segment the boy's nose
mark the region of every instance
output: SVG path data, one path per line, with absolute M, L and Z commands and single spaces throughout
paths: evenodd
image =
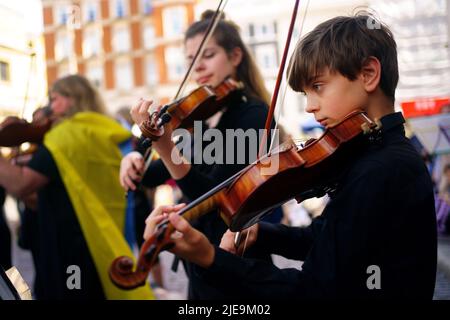
M 319 110 L 319 106 L 317 102 L 313 99 L 308 97 L 307 100 L 305 111 L 308 113 L 313 113 Z

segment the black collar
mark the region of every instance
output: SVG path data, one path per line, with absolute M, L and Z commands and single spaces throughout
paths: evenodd
M 395 112 L 397 113 L 392 113 L 382 117 L 380 120 L 382 125 L 381 130 L 382 133 L 385 133 L 395 128 L 400 127 L 403 132 L 404 130 L 403 124 L 405 123 L 405 120 L 401 112 Z

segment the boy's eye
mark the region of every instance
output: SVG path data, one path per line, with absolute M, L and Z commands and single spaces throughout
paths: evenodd
M 313 84 L 312 87 L 315 91 L 317 91 L 321 89 L 322 85 L 323 84 L 316 83 L 318 84 Z

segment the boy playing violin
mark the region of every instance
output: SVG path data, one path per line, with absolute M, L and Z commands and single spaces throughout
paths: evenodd
M 330 194 L 331 199 L 321 215 L 305 228 L 259 223 L 246 230 L 251 233 L 247 245 L 262 247 L 271 253 L 304 261 L 301 271 L 294 269 L 280 269 L 268 262 L 242 258 L 234 254 L 241 249 L 233 246 L 233 233 L 229 231 L 223 237 L 220 247 L 213 246 L 202 233 L 192 228 L 186 220 L 174 213 L 181 207 L 161 207 L 154 210 L 147 221 L 147 237 L 158 222 L 169 215 L 169 220 L 182 235 L 175 237 L 172 252 L 200 266 L 202 275 L 211 285 L 232 297 L 317 299 L 330 298 L 356 298 L 363 299 L 410 298 L 431 299 L 433 295 L 436 269 L 436 226 L 432 182 L 423 161 L 405 136 L 402 114 L 394 112 L 394 102 L 398 76 L 396 44 L 390 30 L 383 24 L 373 24 L 374 17 L 363 12 L 351 17 L 336 17 L 320 24 L 300 41 L 291 59 L 291 73 L 288 84 L 295 90 L 305 94 L 307 101 L 306 111 L 314 114 L 316 120 L 326 127 L 334 125 L 354 110 L 363 109 L 372 120 L 379 120 L 381 127 L 362 151 L 349 158 L 336 187 Z

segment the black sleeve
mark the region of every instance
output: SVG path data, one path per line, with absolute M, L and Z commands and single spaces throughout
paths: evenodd
M 50 152 L 44 145 L 40 145 L 30 161 L 27 165 L 30 168 L 44 175 L 50 179 L 55 180 L 60 179 L 59 172 L 56 163 L 53 158 Z
M 368 235 L 367 222 L 367 213 L 379 212 L 380 207 L 373 205 L 381 198 L 382 194 L 372 191 L 377 190 L 386 183 L 385 175 L 373 170 L 352 178 L 351 182 L 341 191 L 345 196 L 334 202 L 330 202 L 323 213 L 323 223 L 319 220 L 306 229 L 284 227 L 263 228 L 262 237 L 263 242 L 277 252 L 290 257 L 302 258 L 306 257 L 301 271 L 296 269 L 279 269 L 272 264 L 254 259 L 244 259 L 216 247 L 214 263 L 208 268 L 199 270 L 208 282 L 227 294 L 231 294 L 232 290 L 244 296 L 251 296 L 255 298 L 270 299 L 285 297 L 298 299 L 307 298 L 324 298 L 336 295 L 336 286 L 342 282 L 349 286 L 355 286 L 355 279 L 359 280 L 358 284 L 361 288 L 366 285 L 367 275 L 364 255 L 368 253 L 367 240 Z M 367 190 L 367 181 L 371 181 L 375 187 L 371 191 Z M 234 279 L 232 289 L 227 279 Z M 339 223 L 335 220 L 339 214 Z
M 238 163 L 238 151 L 235 144 L 234 156 L 234 160 L 232 164 L 226 164 L 226 147 L 223 156 L 223 164 L 214 164 L 210 171 L 202 170 L 204 166 L 193 164 L 190 170 L 186 176 L 176 181 L 179 187 L 188 198 L 195 199 L 204 194 L 225 180 L 246 167 L 250 163 L 252 159 L 247 156 L 243 164 Z M 259 105 L 249 105 L 233 122 L 233 128 L 228 129 L 241 129 L 245 131 L 249 129 L 260 129 L 264 128 L 267 113 L 267 109 L 263 108 Z M 250 145 L 247 138 L 245 146 L 245 150 L 250 150 Z M 224 141 L 223 145 L 226 146 L 229 141 Z M 258 142 L 257 148 L 259 148 L 259 144 Z
M 171 178 L 170 174 L 166 167 L 161 159 L 157 159 L 152 162 L 147 169 L 143 177 L 142 182 L 142 183 L 145 187 L 152 188 L 156 187 L 163 184 L 166 181 Z
M 279 269 L 273 263 L 257 259 L 245 259 L 235 255 L 216 247 L 215 250 L 215 256 L 213 265 L 209 269 L 198 268 L 198 273 L 212 286 L 219 289 L 224 295 L 238 299 L 248 298 L 263 299 L 286 299 L 311 298 L 320 296 L 320 289 L 312 275 L 306 272 L 291 268 L 285 269 Z
M 281 224 L 274 224 L 265 222 L 261 222 L 259 225 L 257 240 L 254 245 L 261 248 L 265 248 L 270 253 L 280 255 L 289 259 L 304 261 L 313 244 L 315 237 L 320 233 L 323 223 L 323 218 L 319 216 L 307 227 L 292 227 Z

